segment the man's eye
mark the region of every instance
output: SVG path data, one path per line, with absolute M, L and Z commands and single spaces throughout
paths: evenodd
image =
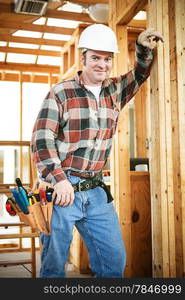
M 111 57 L 108 58 L 107 59 L 106 57 L 105 62 L 109 63 L 113 60 L 112 59 Z
M 98 57 L 92 57 L 93 61 L 98 61 Z

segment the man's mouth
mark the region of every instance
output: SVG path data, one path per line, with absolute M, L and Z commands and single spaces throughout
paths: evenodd
M 95 72 L 102 73 L 106 73 L 106 71 L 99 70 L 95 70 Z

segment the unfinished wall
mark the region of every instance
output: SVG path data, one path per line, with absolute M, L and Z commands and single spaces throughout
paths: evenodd
M 151 171 L 151 188 L 153 241 L 153 273 L 155 277 L 184 277 L 185 257 L 185 220 L 184 216 L 185 188 L 185 101 L 185 73 L 184 69 L 185 63 L 185 43 L 184 39 L 185 17 L 185 1 L 171 0 L 160 0 L 156 1 L 150 0 L 148 6 L 149 14 L 148 21 L 150 26 L 161 32 L 164 37 L 164 45 L 160 44 L 157 49 L 155 63 L 151 75 L 150 101 L 151 119 L 151 143 L 150 147 Z
M 184 207 L 185 201 L 185 99 L 185 30 L 185 0 L 154 0 L 144 1 L 130 0 L 126 1 L 116 0 L 110 0 L 110 20 L 109 25 L 116 31 L 121 51 L 114 70 L 115 75 L 125 72 L 127 68 L 125 61 L 128 56 L 128 49 L 123 45 L 128 44 L 128 24 L 140 9 L 146 9 L 148 13 L 148 26 L 158 30 L 164 37 L 164 44 L 159 43 L 155 53 L 155 59 L 150 78 L 145 92 L 149 90 L 149 97 L 145 96 L 145 108 L 147 129 L 143 138 L 147 138 L 148 148 L 145 152 L 150 161 L 150 191 L 152 238 L 152 277 L 184 277 L 185 273 L 185 211 Z M 132 251 L 134 242 L 132 238 L 132 202 L 131 183 L 129 175 L 129 123 L 127 109 L 125 108 L 120 119 L 111 159 L 111 173 L 114 177 L 112 181 L 112 190 L 114 194 L 116 207 L 119 216 L 128 255 L 126 273 L 127 278 L 133 276 L 132 264 L 133 260 Z M 138 146 L 138 152 L 142 153 Z M 139 136 L 143 137 L 141 131 Z
M 114 195 L 114 202 L 116 210 L 118 214 L 123 236 L 125 243 L 127 255 L 127 260 L 125 272 L 125 277 L 148 277 L 152 276 L 151 267 L 151 259 L 152 255 L 151 251 L 150 212 L 150 200 L 149 177 L 148 171 L 144 175 L 139 172 L 130 172 L 130 139 L 131 135 L 130 126 L 129 105 L 126 105 L 120 114 L 114 144 L 111 155 L 111 190 Z M 115 57 L 115 62 L 113 75 L 118 75 L 126 73 L 130 69 L 129 60 L 133 63 L 132 54 L 138 34 L 142 31 L 143 23 L 138 24 L 132 22 L 132 17 L 139 9 L 141 2 L 144 5 L 146 1 L 135 1 L 140 5 L 132 5 L 131 1 L 124 2 L 122 1 L 109 1 L 110 9 L 109 22 L 109 26 L 114 30 L 117 35 L 119 49 L 120 53 Z M 137 127 L 137 135 L 136 155 L 146 155 L 146 149 L 141 145 L 145 145 L 146 130 L 142 131 L 142 125 L 139 131 Z M 142 105 L 140 100 L 141 94 L 141 90 L 137 96 L 137 100 L 136 110 L 141 111 Z M 141 122 L 145 119 L 146 110 L 144 109 L 141 115 L 137 114 L 137 119 L 136 123 Z M 146 189 L 140 198 L 136 194 L 140 189 L 140 185 L 144 187 L 146 183 Z M 146 222 L 149 222 L 148 230 L 146 232 Z M 143 102 L 145 103 L 146 97 L 146 93 L 144 93 Z M 140 260 L 140 264 L 135 264 L 135 260 Z M 138 238 L 142 231 L 142 239 Z M 132 24 L 127 25 L 131 20 Z M 134 184 L 137 182 L 137 189 Z M 137 202 L 141 200 L 143 204 Z M 119 23 L 121 19 L 122 24 Z

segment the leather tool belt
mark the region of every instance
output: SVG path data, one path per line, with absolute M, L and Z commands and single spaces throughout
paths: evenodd
M 98 186 L 102 187 L 106 193 L 107 195 L 107 202 L 109 202 L 113 201 L 113 198 L 108 187 L 107 186 L 102 180 L 102 174 L 98 174 L 93 177 L 86 180 L 73 185 L 74 191 L 77 192 L 85 191 L 87 190 L 96 188 Z
M 101 172 L 97 173 L 91 172 L 81 172 L 83 173 L 72 171 L 70 169 L 70 175 L 77 176 L 81 178 L 88 179 L 88 178 L 92 178 L 99 175 L 100 176 L 102 176 L 102 173 Z

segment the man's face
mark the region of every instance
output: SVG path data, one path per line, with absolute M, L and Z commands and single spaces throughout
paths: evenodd
M 112 69 L 113 54 L 110 52 L 109 52 L 89 50 L 84 54 L 82 56 L 83 72 L 82 74 L 84 83 L 88 85 L 96 86 L 97 85 L 101 85 L 101 84 L 109 75 Z

